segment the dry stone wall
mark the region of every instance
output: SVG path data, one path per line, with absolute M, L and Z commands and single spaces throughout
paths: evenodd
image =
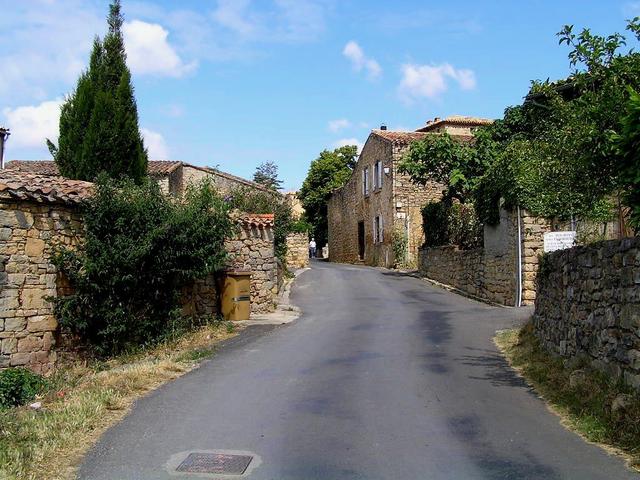
M 83 225 L 80 214 L 73 209 L 54 204 L 40 204 L 28 202 L 0 202 L 0 368 L 14 366 L 27 366 L 38 373 L 49 373 L 56 362 L 55 344 L 60 339 L 52 305 L 47 297 L 56 297 L 61 287 L 56 268 L 50 260 L 56 245 L 75 246 L 82 236 Z
M 515 305 L 517 301 L 518 279 L 518 211 L 501 209 L 500 222 L 497 226 L 484 226 L 484 248 L 468 250 L 460 250 L 452 246 L 420 249 L 419 268 L 422 275 L 428 278 L 453 287 L 470 295 L 493 302 L 505 305 Z M 520 211 L 521 273 L 521 305 L 532 305 L 536 297 L 536 278 L 540 256 L 543 252 L 543 234 L 551 230 L 550 221 L 534 216 L 525 211 Z
M 538 280 L 538 290 L 535 303 L 534 324 L 535 332 L 544 348 L 563 357 L 585 359 L 597 368 L 635 388 L 640 390 L 640 237 L 612 240 L 551 253 L 546 256 Z
M 286 241 L 287 248 L 286 261 L 287 267 L 296 269 L 308 267 L 309 263 L 309 252 L 308 247 L 309 239 L 307 233 L 292 233 L 287 236 Z

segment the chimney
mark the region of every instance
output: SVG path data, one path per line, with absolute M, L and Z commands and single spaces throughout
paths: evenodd
M 0 127 L 0 169 L 4 169 L 5 168 L 4 163 L 4 147 L 7 140 L 10 134 L 9 129 L 7 129 Z
M 383 123 L 380 127 L 380 130 L 386 131 L 387 130 L 387 126 L 384 124 Z

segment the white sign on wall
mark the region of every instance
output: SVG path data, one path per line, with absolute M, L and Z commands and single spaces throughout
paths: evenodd
M 575 245 L 576 233 L 575 231 L 558 231 L 556 232 L 550 232 L 544 234 L 544 252 L 553 252 L 553 251 L 565 249 L 573 247 Z

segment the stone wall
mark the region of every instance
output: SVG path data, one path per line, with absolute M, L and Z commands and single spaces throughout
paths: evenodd
M 259 227 L 246 223 L 242 224 L 237 237 L 226 242 L 225 244 L 230 256 L 229 269 L 240 270 L 247 270 L 252 272 L 251 281 L 251 312 L 256 313 L 272 312 L 275 308 L 275 296 L 277 292 L 277 268 L 274 249 L 273 227 Z
M 252 272 L 251 279 L 251 313 L 265 313 L 275 310 L 275 296 L 278 290 L 277 283 L 277 268 L 273 240 L 273 232 L 271 226 L 264 226 L 258 227 L 245 223 L 240 225 L 237 237 L 226 241 L 225 245 L 229 255 L 228 270 L 242 270 Z M 211 275 L 205 279 L 196 281 L 192 286 L 183 289 L 181 296 L 182 312 L 186 315 L 215 315 L 218 311 L 218 294 L 215 277 Z
M 470 295 L 496 303 L 514 306 L 517 302 L 518 280 L 518 211 L 501 209 L 499 225 L 484 227 L 484 248 L 469 250 L 460 250 L 452 246 L 421 249 L 419 257 L 420 274 L 428 278 L 453 287 Z M 543 234 L 552 229 L 550 223 L 544 219 L 533 216 L 521 209 L 520 213 L 521 255 L 521 305 L 531 305 L 536 299 L 536 277 L 538 269 L 539 257 L 543 251 Z
M 538 293 L 535 302 L 534 326 L 536 335 L 547 350 L 566 358 L 578 357 L 590 361 L 594 366 L 640 390 L 640 237 L 612 240 L 551 253 L 546 256 L 543 268 L 538 277 Z
M 287 236 L 286 240 L 287 250 L 286 261 L 287 267 L 296 269 L 301 268 L 306 268 L 309 264 L 309 238 L 307 233 L 292 233 Z
M 55 345 L 57 340 L 57 322 L 53 314 L 52 306 L 46 297 L 55 297 L 62 286 L 58 280 L 56 267 L 50 262 L 55 245 L 75 246 L 81 237 L 83 226 L 81 217 L 75 210 L 61 205 L 1 201 L 0 207 L 0 367 L 27 366 L 40 374 L 51 371 L 56 361 Z

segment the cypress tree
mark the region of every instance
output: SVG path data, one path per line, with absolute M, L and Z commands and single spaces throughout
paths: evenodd
M 75 90 L 66 100 L 62 106 L 59 126 L 60 134 L 57 147 L 48 139 L 47 143 L 61 174 L 66 177 L 92 181 L 103 171 L 113 178 L 130 177 L 139 183 L 146 174 L 148 158 L 139 129 L 137 108 L 129 69 L 126 64 L 126 56 L 122 31 L 123 18 L 120 0 L 114 0 L 110 5 L 110 12 L 107 20 L 109 29 L 102 42 L 98 36 L 94 41 L 88 70 L 81 74 Z

